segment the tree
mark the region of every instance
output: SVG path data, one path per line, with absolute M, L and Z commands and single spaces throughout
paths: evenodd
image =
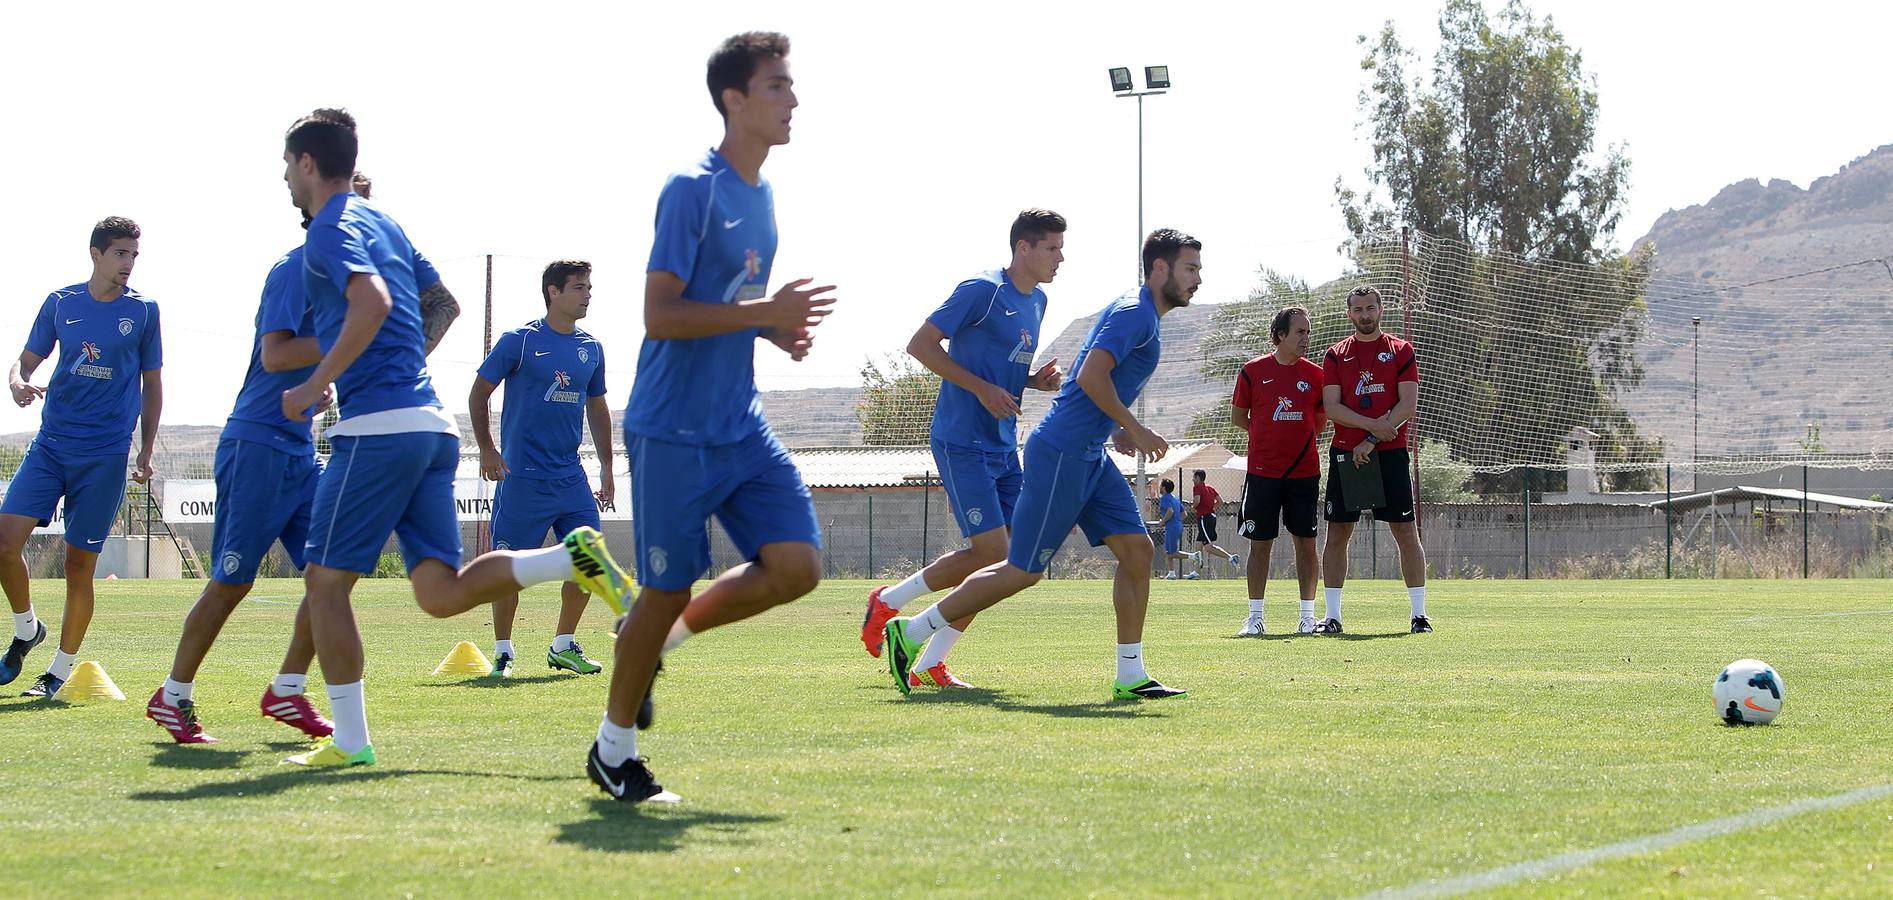
M 855 406 L 855 413 L 862 426 L 864 442 L 869 445 L 926 445 L 930 439 L 931 417 L 942 379 L 903 354 L 889 354 L 881 365 L 867 359 L 861 371 L 862 393 Z

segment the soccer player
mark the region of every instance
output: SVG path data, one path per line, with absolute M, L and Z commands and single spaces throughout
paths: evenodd
M 1181 561 L 1194 560 L 1194 555 L 1180 550 L 1184 530 L 1182 520 L 1185 510 L 1183 503 L 1175 493 L 1175 482 L 1169 479 L 1163 479 L 1160 486 L 1162 492 L 1158 502 L 1159 520 L 1164 532 L 1164 551 L 1162 559 L 1164 566 L 1164 579 L 1176 579 Z M 1197 573 L 1193 571 L 1188 575 L 1193 579 Z
M 91 275 L 87 281 L 53 291 L 42 303 L 9 380 L 13 398 L 21 408 L 45 397 L 41 426 L 0 505 L 0 581 L 13 612 L 15 635 L 0 663 L 0 684 L 12 683 L 21 672 L 26 655 L 45 639 L 46 631 L 31 602 L 24 547 L 35 526 L 49 523 L 60 500 L 64 498 L 66 599 L 59 645 L 47 670 L 22 695 L 50 699 L 70 676 L 94 611 L 94 578 L 99 552 L 115 520 L 126 488 L 126 459 L 135 422 L 141 445 L 131 468 L 131 479 L 148 484 L 162 404 L 160 318 L 157 304 L 127 285 L 139 252 L 140 228 L 129 219 L 113 216 L 97 222 L 90 237 Z M 58 345 L 61 359 L 45 389 L 29 383 L 38 367 Z
M 1017 451 L 1017 417 L 1024 388 L 1055 392 L 1063 381 L 1055 356 L 1035 372 L 1030 371 L 1047 300 L 1039 285 L 1051 282 L 1063 257 L 1065 218 L 1047 209 L 1026 209 L 1011 224 L 1011 265 L 964 280 L 911 338 L 907 352 L 943 378 L 930 429 L 933 457 L 948 495 L 950 511 L 969 546 L 945 554 L 896 585 L 879 587 L 870 592 L 861 638 L 871 656 L 881 655 L 886 621 L 911 602 L 958 585 L 974 571 L 1004 559 L 1023 473 Z M 916 686 L 968 687 L 945 668 L 945 659 L 972 620 L 968 616 L 934 636 L 909 676 Z
M 1073 363 L 1076 377 L 1067 381 L 1028 440 L 1024 456 L 1024 481 L 1006 561 L 983 568 L 917 617 L 890 619 L 886 631 L 886 655 L 897 686 L 904 695 L 912 690 L 905 674 L 924 643 L 952 622 L 984 610 L 1038 582 L 1075 524 L 1094 545 L 1106 545 L 1118 561 L 1113 593 L 1117 624 L 1117 671 L 1111 692 L 1118 699 L 1157 699 L 1185 695 L 1147 675 L 1141 642 L 1155 550 L 1128 482 L 1102 448 L 1109 438 L 1121 452 L 1140 452 L 1152 460 L 1166 453 L 1168 442 L 1136 419 L 1130 408 L 1155 369 L 1161 353 L 1160 317 L 1187 304 L 1201 283 L 1200 241 L 1169 228 L 1150 232 L 1141 251 L 1146 285 L 1105 307 Z
M 1405 427 L 1417 411 L 1419 373 L 1411 343 L 1380 331 L 1381 297 L 1372 286 L 1358 286 L 1348 294 L 1347 314 L 1356 331 L 1327 350 L 1324 359 L 1323 411 L 1334 421 L 1325 515 L 1329 524 L 1323 554 L 1325 617 L 1316 627 L 1316 633 L 1341 634 L 1340 603 L 1347 570 L 1348 541 L 1363 510 L 1350 510 L 1335 471 L 1344 466 L 1362 467 L 1377 453 L 1386 504 L 1373 510 L 1374 519 L 1387 523 L 1397 545 L 1411 606 L 1410 632 L 1425 633 L 1434 630 L 1425 612 L 1425 558 L 1415 523 L 1415 511 Z
M 1193 472 L 1193 501 L 1197 518 L 1197 540 L 1202 549 L 1194 552 L 1193 556 L 1199 567 L 1204 563 L 1204 553 L 1226 560 L 1232 570 L 1239 565 L 1239 557 L 1218 545 L 1216 504 L 1220 501 L 1219 491 L 1207 483 L 1205 470 L 1198 469 Z
M 1318 436 L 1326 422 L 1322 402 L 1323 374 L 1321 366 L 1305 358 L 1310 336 L 1310 319 L 1304 308 L 1292 305 L 1277 312 L 1270 323 L 1270 336 L 1276 351 L 1247 361 L 1239 372 L 1232 399 L 1232 423 L 1248 435 L 1247 466 L 1239 531 L 1251 541 L 1247 574 L 1249 610 L 1239 636 L 1265 635 L 1264 598 L 1270 572 L 1272 544 L 1282 526 L 1286 526 L 1293 542 L 1300 593 L 1299 633 L 1312 634 L 1317 624 L 1314 609 L 1318 563 L 1315 543 L 1320 472 Z
M 832 286 L 807 287 L 812 279 L 799 279 L 766 293 L 777 240 L 772 190 L 760 171 L 772 147 L 788 143 L 796 97 L 788 66 L 789 40 L 779 33 L 749 32 L 726 39 L 708 59 L 706 85 L 726 128 L 720 146 L 668 180 L 658 199 L 655 240 L 647 267 L 644 339 L 623 425 L 631 472 L 640 595 L 619 629 L 608 706 L 585 765 L 590 778 L 616 800 L 674 802 L 637 754 L 637 729 L 649 726 L 648 691 L 660 657 L 694 634 L 744 619 L 813 591 L 820 579 L 820 532 L 810 493 L 791 459 L 762 416 L 753 376 L 755 339 L 763 337 L 798 361 L 808 353 L 814 328 L 830 311 Z M 707 519 L 714 514 L 743 559 L 693 599 L 690 588 L 711 564 Z
M 305 289 L 323 356 L 307 379 L 281 393 L 281 412 L 292 421 L 305 420 L 333 384 L 340 401 L 340 420 L 326 432 L 332 455 L 318 480 L 305 556 L 305 601 L 328 692 L 334 731 L 311 751 L 288 759 L 307 766 L 345 766 L 375 763 L 366 717 L 361 639 L 349 604 L 355 580 L 375 569 L 390 534 L 397 534 L 418 605 L 434 617 L 452 616 L 538 583 L 576 580 L 613 601 L 621 598 L 625 580 L 595 529 L 577 528 L 559 546 L 540 550 L 490 552 L 456 573 L 462 553 L 452 493 L 459 446 L 457 430 L 435 395 L 425 361 L 459 311 L 435 271 L 394 220 L 350 189 L 358 150 L 354 118 L 342 110 L 320 109 L 296 121 L 285 135 L 285 175 L 294 203 L 312 218 L 304 248 Z
M 549 530 L 560 537 L 580 527 L 600 527 L 599 504 L 614 501 L 610 411 L 607 402 L 602 344 L 576 325 L 587 314 L 592 290 L 590 262 L 563 259 L 549 264 L 541 274 L 545 316 L 500 336 L 479 369 L 469 399 L 473 431 L 480 450 L 481 477 L 499 483 L 494 496 L 491 534 L 496 550 L 543 547 Z M 574 635 L 590 597 L 576 582 L 564 583 L 556 633 L 547 655 L 548 667 L 586 675 L 602 670 L 577 644 Z M 496 638 L 494 669 L 498 677 L 511 677 L 516 660 L 510 636 L 519 596 L 513 593 L 494 601 L 493 621 Z M 582 418 L 588 420 L 601 471 L 599 491 L 593 493 L 578 457 Z M 507 386 L 501 420 L 502 449 L 493 443 L 488 400 L 501 382 Z

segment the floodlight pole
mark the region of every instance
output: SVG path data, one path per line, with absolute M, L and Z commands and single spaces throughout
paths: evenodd
M 1701 317 L 1692 317 L 1693 336 L 1692 343 L 1692 487 L 1699 486 L 1700 471 L 1699 416 L 1699 373 Z
M 1137 98 L 1137 275 L 1140 288 L 1144 283 L 1142 252 L 1144 237 L 1144 164 L 1143 141 L 1143 97 L 1165 94 L 1167 90 L 1148 90 L 1140 92 L 1117 93 L 1118 98 Z M 1135 452 L 1138 502 L 1140 506 L 1148 497 L 1148 482 L 1144 454 Z M 1136 415 L 1140 423 L 1148 425 L 1145 421 L 1147 413 L 1147 391 L 1142 391 L 1138 397 Z

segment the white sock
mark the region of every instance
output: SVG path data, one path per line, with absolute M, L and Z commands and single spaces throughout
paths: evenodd
M 194 683 L 179 682 L 167 677 L 163 684 L 162 695 L 164 703 L 176 707 L 181 700 L 191 700 Z
M 575 635 L 571 634 L 560 634 L 555 636 L 551 646 L 552 652 L 557 653 L 570 649 L 576 645 Z
M 495 640 L 495 658 L 501 655 L 516 656 L 513 645 L 511 640 Z
M 573 581 L 576 575 L 569 552 L 562 543 L 550 547 L 533 550 L 515 551 L 512 560 L 512 574 L 514 580 L 521 588 L 543 583 Z
M 359 681 L 345 684 L 325 684 L 331 709 L 330 714 L 334 727 L 332 741 L 336 748 L 347 754 L 354 754 L 370 744 L 365 708 L 364 683 Z
M 57 650 L 47 672 L 62 680 L 69 679 L 76 664 L 76 654 L 69 654 L 62 650 Z
M 1425 585 L 1417 587 L 1409 587 L 1408 590 L 1411 608 L 1413 617 L 1420 617 L 1425 615 Z
M 1264 599 L 1260 598 L 1253 598 L 1248 601 L 1250 614 L 1258 616 L 1264 614 Z
M 1311 599 L 1304 599 L 1299 602 L 1300 610 L 1300 614 L 1305 617 L 1310 617 L 1314 615 L 1314 610 L 1315 602 Z
M 915 672 L 923 672 L 943 662 L 963 633 L 950 625 L 937 631 L 927 643 L 921 656 L 913 665 L 911 670 Z
M 1342 588 L 1324 588 L 1326 611 L 1326 618 L 1337 621 L 1340 617 L 1341 596 Z
M 939 604 L 935 603 L 922 613 L 912 618 L 906 627 L 906 633 L 910 641 L 917 643 L 924 643 L 941 630 L 948 628 L 949 624 L 939 609 Z
M 605 717 L 601 721 L 597 736 L 598 753 L 604 763 L 614 767 L 637 755 L 636 726 L 618 726 Z
M 696 633 L 684 622 L 684 617 L 680 614 L 674 622 L 661 651 L 660 656 L 665 655 Z
M 880 597 L 882 602 L 897 611 L 912 601 L 924 598 L 933 591 L 926 583 L 923 576 L 925 572 L 916 572 L 897 584 L 882 591 Z
M 1136 686 L 1149 678 L 1145 668 L 1141 642 L 1117 645 L 1117 682 L 1127 686 Z
M 304 694 L 306 690 L 307 674 L 296 674 L 280 673 L 273 679 L 270 690 L 275 697 L 285 697 L 298 696 Z
M 38 624 L 38 619 L 33 608 L 29 606 L 26 612 L 13 614 L 15 626 L 15 638 L 21 640 L 30 640 L 37 634 Z

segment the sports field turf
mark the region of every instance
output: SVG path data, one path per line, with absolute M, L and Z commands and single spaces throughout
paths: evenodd
M 195 582 L 100 583 L 98 615 L 81 659 L 100 659 L 130 699 L 57 709 L 16 697 L 51 658 L 49 642 L 0 700 L 0 796 L 6 797 L 6 895 L 445 896 L 490 895 L 875 894 L 1346 896 L 1412 887 L 1892 781 L 1893 593 L 1886 582 L 1440 582 L 1430 590 L 1435 635 L 1407 636 L 1405 592 L 1389 581 L 1350 586 L 1344 637 L 1233 638 L 1245 611 L 1240 582 L 1157 582 L 1146 644 L 1152 675 L 1193 691 L 1189 698 L 1143 705 L 1108 702 L 1113 639 L 1107 582 L 1048 582 L 983 616 L 951 661 L 980 690 L 901 696 L 856 639 L 865 582 L 826 582 L 813 597 L 685 644 L 658 683 L 657 727 L 641 743 L 662 783 L 686 797 L 681 807 L 627 807 L 604 800 L 581 770 L 602 706 L 606 678 L 552 674 L 541 664 L 556 601 L 550 588 L 527 593 L 515 637 L 525 661 L 511 682 L 428 677 L 456 639 L 492 646 L 484 611 L 440 622 L 421 615 L 402 581 L 366 581 L 356 593 L 368 658 L 368 705 L 379 766 L 318 773 L 278 764 L 299 747 L 286 727 L 258 719 L 255 702 L 279 659 L 299 583 L 266 581 L 226 629 L 196 685 L 201 717 L 222 745 L 177 748 L 141 712 L 163 675 Z M 1497 876 L 1484 884 L 1498 894 L 1893 894 L 1893 795 L 1870 799 L 1562 870 Z M 1709 681 L 1724 663 L 1749 655 L 1774 663 L 1786 682 L 1786 712 L 1773 727 L 1724 728 L 1711 713 Z M 607 613 L 597 605 L 579 636 L 593 656 L 608 661 Z M 1292 631 L 1293 601 L 1271 600 L 1270 629 Z M 57 615 L 59 584 L 35 582 L 42 610 Z

